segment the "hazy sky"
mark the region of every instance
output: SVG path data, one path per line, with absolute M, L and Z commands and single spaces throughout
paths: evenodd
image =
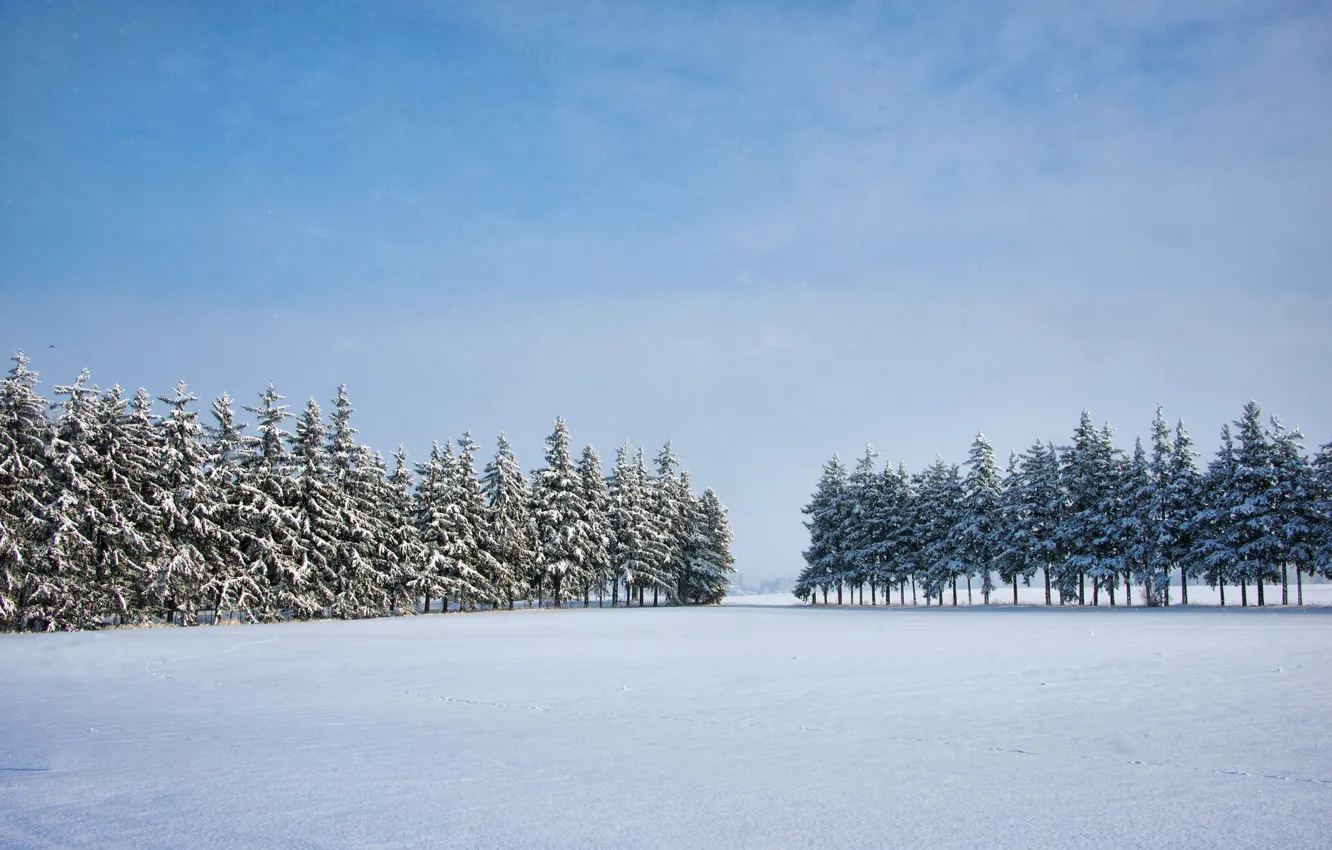
M 805 537 L 799 512 L 829 454 L 858 455 L 866 441 L 915 470 L 938 454 L 961 462 L 977 428 L 1005 455 L 1038 439 L 1066 439 L 1084 406 L 1130 445 L 1162 402 L 1211 453 L 1219 426 L 1253 397 L 1318 443 L 1332 439 L 1332 15 L 1326 2 L 641 3 L 349 2 L 53 2 L 0 2 L 0 346 L 26 349 L 49 390 L 90 366 L 95 382 L 164 391 L 183 378 L 203 400 L 225 389 L 247 404 L 272 380 L 294 408 L 347 382 L 365 440 L 386 452 L 402 441 L 419 460 L 430 444 L 472 429 L 488 454 L 504 428 L 531 470 L 555 414 L 610 461 L 616 444 L 673 441 L 699 486 L 714 486 L 731 509 L 740 569 L 747 579 L 796 574 Z

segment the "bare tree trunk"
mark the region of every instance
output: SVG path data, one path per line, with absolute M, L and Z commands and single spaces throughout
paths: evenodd
M 1303 606 L 1302 579 L 1302 570 L 1298 565 L 1296 571 L 1297 595 L 1297 605 Z
M 843 593 L 842 582 L 838 581 L 836 589 L 837 605 L 840 606 L 843 604 Z
M 1264 600 L 1264 582 L 1261 573 L 1256 577 L 1257 597 L 1257 603 L 1258 607 L 1263 607 L 1265 603 Z
M 861 583 L 858 588 L 859 605 L 864 606 L 864 592 L 863 594 L 864 587 L 864 583 Z
M 1241 580 L 1241 591 L 1242 607 L 1248 607 L 1247 594 L 1247 577 L 1243 577 Z
M 968 604 L 970 607 L 973 603 L 972 586 L 972 577 L 969 572 L 967 575 L 967 586 Z
M 1132 606 L 1132 601 L 1131 594 L 1132 590 L 1131 575 L 1130 571 L 1126 570 L 1124 579 L 1125 583 L 1125 604 L 1128 608 Z
M 1013 605 L 1016 606 L 1018 605 L 1018 576 L 1014 574 L 1012 583 L 1013 587 Z
M 1281 604 L 1285 606 L 1289 604 L 1288 597 L 1288 585 L 1289 581 L 1288 574 L 1288 564 L 1283 561 L 1282 568 L 1282 600 Z
M 1188 605 L 1188 595 L 1187 572 L 1187 568 L 1183 565 L 1180 566 L 1181 578 L 1181 605 Z
M 652 607 L 658 607 L 658 600 L 659 588 L 654 584 L 653 591 L 653 603 Z
M 1116 603 L 1115 598 L 1115 586 L 1113 578 L 1107 582 L 1107 594 L 1110 607 L 1115 607 Z
M 1093 602 L 1093 606 L 1099 607 L 1099 592 L 1101 584 L 1101 579 L 1097 577 L 1093 577 L 1093 592 L 1092 596 Z
M 913 601 L 913 606 L 917 606 L 917 590 L 916 583 L 914 575 L 911 578 L 911 585 Z M 903 586 L 905 590 L 905 580 Z
M 1223 580 L 1218 583 L 1220 594 L 1220 606 L 1224 608 L 1226 606 L 1225 595 L 1225 585 Z
M 1085 582 L 1086 576 L 1085 571 L 1079 571 L 1078 603 L 1080 606 L 1085 605 Z
M 1043 568 L 1044 580 L 1045 604 L 1048 606 L 1052 605 L 1052 595 L 1050 574 L 1048 563 Z
M 953 606 L 956 607 L 958 603 L 958 585 L 957 576 L 952 576 L 952 596 Z M 941 588 L 940 597 L 940 603 L 942 607 L 942 590 Z
M 872 607 L 876 605 L 876 587 L 875 583 L 871 582 L 870 584 L 871 590 L 871 605 Z

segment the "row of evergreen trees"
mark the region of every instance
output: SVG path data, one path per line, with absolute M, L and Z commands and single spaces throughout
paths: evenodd
M 1029 585 L 1038 572 L 1044 574 L 1045 602 L 1075 600 L 1097 604 L 1103 591 L 1115 605 L 1115 590 L 1123 586 L 1125 604 L 1132 604 L 1131 587 L 1142 585 L 1148 605 L 1170 604 L 1170 576 L 1178 574 L 1181 602 L 1188 604 L 1188 581 L 1199 577 L 1220 590 L 1224 606 L 1226 584 L 1241 586 L 1241 605 L 1249 605 L 1249 584 L 1255 585 L 1257 605 L 1265 604 L 1265 584 L 1280 583 L 1283 604 L 1288 604 L 1291 571 L 1295 579 L 1297 604 L 1303 604 L 1303 574 L 1332 576 L 1332 444 L 1324 445 L 1310 463 L 1298 431 L 1285 428 L 1274 415 L 1265 428 L 1259 404 L 1249 401 L 1237 421 L 1222 428 L 1219 450 L 1203 472 L 1198 468 L 1191 438 L 1180 421 L 1172 433 L 1158 406 L 1148 450 L 1138 438 L 1130 454 L 1115 447 L 1111 427 L 1097 428 L 1086 410 L 1068 446 L 1037 442 L 1024 452 L 1010 455 L 1006 473 L 999 470 L 993 449 L 982 433 L 972 444 L 965 471 L 940 459 L 914 476 L 903 466 L 878 470 L 872 446 L 850 474 L 835 455 L 826 466 L 814 497 L 805 510 L 811 541 L 795 593 L 805 600 L 834 590 L 840 604 L 843 590 L 869 587 L 872 605 L 881 590 L 890 605 L 893 588 L 904 605 L 909 582 L 913 601 L 919 584 L 928 603 L 950 589 L 957 605 L 959 580 L 965 578 L 969 602 L 974 577 L 988 605 L 995 575 L 1011 586 L 1015 605 L 1019 580 Z
M 100 392 L 85 371 L 71 385 L 55 387 L 56 403 L 40 398 L 28 360 L 19 351 L 0 391 L 0 622 L 6 628 L 52 630 L 151 620 L 192 623 L 204 612 L 259 619 L 380 616 L 417 610 L 514 606 L 516 600 L 589 603 L 591 596 L 672 604 L 720 602 L 733 572 L 727 512 L 712 489 L 697 497 L 668 442 L 657 457 L 655 475 L 649 475 L 641 449 L 621 446 L 609 477 L 591 445 L 574 461 L 565 424 L 558 418 L 545 446 L 545 466 L 526 478 L 504 434 L 493 459 L 478 477 L 472 437 L 433 447 L 427 461 L 412 468 L 401 446 L 389 464 L 357 440 L 345 387 L 339 389 L 327 422 L 313 398 L 285 431 L 290 415 L 271 385 L 248 410 L 256 419 L 250 436 L 225 393 L 212 403 L 211 424 L 201 424 L 184 384 L 159 399 L 167 408 L 161 417 L 144 389 L 128 399 L 117 386 Z

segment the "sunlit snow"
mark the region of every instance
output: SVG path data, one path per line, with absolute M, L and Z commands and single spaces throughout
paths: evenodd
M 838 609 L 777 604 L 790 597 L 747 597 L 749 604 L 706 608 L 527 611 L 261 626 L 154 629 L 0 637 L 0 847 L 13 848 L 281 847 L 286 848 L 823 848 L 1324 847 L 1332 829 L 1332 667 L 1332 609 Z

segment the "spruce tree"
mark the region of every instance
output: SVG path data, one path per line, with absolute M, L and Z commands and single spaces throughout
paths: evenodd
M 213 518 L 223 532 L 220 538 L 223 542 L 213 554 L 201 591 L 203 603 L 212 605 L 213 623 L 217 623 L 223 612 L 234 612 L 249 620 L 265 609 L 267 590 L 265 565 L 262 559 L 249 560 L 246 556 L 246 547 L 253 530 L 248 523 L 243 464 L 247 454 L 247 442 L 243 432 L 247 424 L 236 422 L 232 399 L 224 392 L 211 405 L 212 424 L 205 426 L 207 469 L 206 477 L 217 500 Z
M 394 454 L 394 467 L 387 479 L 386 510 L 387 521 L 385 545 L 391 554 L 392 569 L 387 577 L 387 588 L 393 609 L 405 613 L 413 612 L 417 591 L 425 565 L 425 553 L 415 521 L 415 507 L 413 495 L 413 476 L 409 467 L 407 452 L 404 446 L 400 445 Z
M 1210 586 L 1219 588 L 1221 606 L 1225 606 L 1225 585 L 1236 577 L 1240 557 L 1238 551 L 1238 538 L 1232 513 L 1232 488 L 1237 466 L 1235 450 L 1230 425 L 1226 424 L 1222 427 L 1220 445 L 1202 481 L 1202 509 L 1196 513 L 1189 527 L 1195 556 L 1203 568 L 1203 577 Z
M 1180 569 L 1181 604 L 1188 604 L 1188 580 L 1199 574 L 1200 566 L 1194 557 L 1192 533 L 1195 516 L 1201 508 L 1202 481 L 1196 463 L 1197 454 L 1192 448 L 1193 442 L 1180 419 L 1176 426 L 1170 459 L 1167 507 L 1160 530 L 1160 550 L 1164 555 L 1166 563 Z
M 46 415 L 47 401 L 35 392 L 38 374 L 28 369 L 29 359 L 18 350 L 12 357 L 14 364 L 0 385 L 0 624 L 9 623 L 16 630 L 23 630 L 32 611 L 44 561 L 44 548 L 50 534 L 51 510 L 54 502 L 53 485 L 47 451 L 51 428 Z
M 172 396 L 158 396 L 170 409 L 160 425 L 162 436 L 162 463 L 160 477 L 164 497 L 161 518 L 165 551 L 159 560 L 156 584 L 157 600 L 169 623 L 179 611 L 184 623 L 194 622 L 197 617 L 201 590 L 207 578 L 209 565 L 218 559 L 218 554 L 233 545 L 232 539 L 217 522 L 218 495 L 204 472 L 207 462 L 196 412 L 188 409 L 196 399 L 180 381 Z
M 559 607 L 570 585 L 578 587 L 582 580 L 582 567 L 586 542 L 581 522 L 584 511 L 581 480 L 570 457 L 568 431 L 563 418 L 556 418 L 552 432 L 546 440 L 545 467 L 532 473 L 534 514 L 538 543 L 538 560 L 541 572 L 537 584 L 539 602 L 543 584 L 549 583 L 554 606 Z
M 506 434 L 501 432 L 498 438 L 496 454 L 484 470 L 483 484 L 488 506 L 485 539 L 485 547 L 494 560 L 496 569 L 495 592 L 512 609 L 515 598 L 526 594 L 528 577 L 535 560 L 536 548 L 535 528 L 531 513 L 531 493 Z
M 966 565 L 970 604 L 970 576 L 974 574 L 981 576 L 983 597 L 986 605 L 993 589 L 991 577 L 993 571 L 999 569 L 1004 548 L 1002 513 L 1003 482 L 998 469 L 993 449 L 983 433 L 978 432 L 970 449 L 966 475 L 962 488 L 957 545 L 960 556 Z
M 1133 455 L 1122 463 L 1118 484 L 1118 510 L 1117 520 L 1120 564 L 1123 572 L 1126 606 L 1131 606 L 1134 575 L 1144 584 L 1149 606 L 1161 594 L 1168 580 L 1168 563 L 1161 556 L 1162 503 L 1158 503 L 1158 497 L 1166 491 L 1157 484 L 1154 466 L 1157 461 L 1156 445 L 1150 461 L 1139 437 L 1135 442 Z M 1156 433 L 1154 428 L 1153 439 L 1155 445 Z
M 1276 541 L 1273 547 L 1280 567 L 1283 605 L 1289 605 L 1289 567 L 1295 567 L 1298 604 L 1302 604 L 1302 573 L 1312 570 L 1318 521 L 1314 475 L 1303 449 L 1301 432 L 1285 428 L 1276 416 L 1271 416 L 1269 436 L 1273 469 L 1273 485 L 1268 498 L 1272 533 Z
M 1264 605 L 1264 582 L 1279 578 L 1274 566 L 1280 554 L 1280 543 L 1274 529 L 1274 519 L 1269 498 L 1275 483 L 1271 445 L 1262 425 L 1260 406 L 1252 400 L 1244 406 L 1241 418 L 1234 423 L 1236 440 L 1235 467 L 1227 502 L 1230 512 L 1241 581 L 1242 605 L 1247 605 L 1247 584 L 1250 580 L 1256 584 L 1258 605 Z
M 294 582 L 278 589 L 283 605 L 297 619 L 330 615 L 339 589 L 337 570 L 338 539 L 341 529 L 340 500 L 324 444 L 324 429 L 321 410 L 315 399 L 310 398 L 297 423 L 289 445 L 294 476 L 289 493 L 289 503 L 297 528 L 296 551 L 300 570 L 292 575 Z
M 726 509 L 714 491 L 708 488 L 699 499 L 698 508 L 701 545 L 692 550 L 691 575 L 688 601 L 697 604 L 718 604 L 724 597 L 734 571 L 734 559 L 731 553 L 733 537 Z
M 501 579 L 498 561 L 484 545 L 486 526 L 486 502 L 475 469 L 476 444 L 468 431 L 458 442 L 459 454 L 456 462 L 452 464 L 451 493 L 448 508 L 451 519 L 451 528 L 448 558 L 461 603 L 465 600 L 468 609 L 482 603 L 498 606 L 500 597 L 495 584 Z
M 1311 544 L 1313 563 L 1311 569 L 1328 578 L 1332 578 L 1332 441 L 1321 446 L 1313 462 L 1313 489 L 1312 504 L 1314 519 Z M 1303 605 L 1302 584 L 1300 590 L 1299 604 Z
M 882 496 L 882 480 L 877 470 L 877 454 L 871 445 L 867 445 L 864 454 L 848 477 L 846 498 L 847 508 L 843 527 L 839 533 L 845 549 L 846 564 L 843 575 L 838 579 L 853 587 L 860 587 L 863 602 L 863 583 L 870 582 L 872 586 L 871 594 L 872 602 L 874 597 L 873 587 L 882 550 L 879 544 L 882 532 L 880 500 Z
M 849 511 L 848 489 L 849 485 L 848 474 L 838 455 L 834 455 L 824 466 L 823 473 L 812 499 L 802 510 L 809 518 L 805 524 L 810 533 L 810 546 L 803 554 L 806 565 L 797 579 L 795 593 L 800 598 L 805 599 L 818 590 L 823 591 L 826 599 L 827 590 L 840 581 L 846 570 L 847 560 L 846 547 L 843 536 Z
M 445 463 L 446 453 L 441 451 L 439 444 L 434 442 L 428 460 L 417 468 L 417 487 L 415 497 L 415 516 L 418 535 L 422 548 L 423 565 L 413 586 L 414 594 L 423 598 L 423 612 L 429 613 L 432 599 L 441 600 L 441 613 L 446 613 L 448 606 L 447 555 L 450 544 L 447 511 L 450 488 L 449 473 Z
M 936 457 L 935 462 L 920 473 L 915 484 L 916 497 L 913 503 L 913 524 L 916 530 L 915 546 L 919 554 L 918 577 L 924 583 L 926 598 L 937 598 L 941 606 L 945 589 L 951 587 L 953 604 L 957 605 L 957 580 L 967 569 L 960 546 L 960 531 L 962 526 L 963 482 L 958 465 L 945 463 L 941 457 Z
M 300 555 L 300 525 L 292 504 L 295 488 L 291 478 L 292 459 L 286 452 L 290 434 L 282 428 L 289 414 L 274 386 L 270 384 L 260 395 L 258 404 L 243 408 L 256 417 L 256 436 L 245 438 L 238 471 L 240 526 L 238 543 L 246 563 L 265 575 L 261 602 L 262 618 L 271 621 L 296 611 L 295 596 L 302 592 L 308 574 Z
M 47 535 L 41 562 L 34 571 L 27 601 L 38 628 L 48 631 L 80 628 L 93 625 L 96 619 L 95 600 L 91 599 L 96 530 L 103 520 L 98 507 L 106 502 L 100 493 L 99 464 L 95 448 L 96 424 L 95 407 L 98 389 L 90 383 L 88 370 L 83 370 L 72 384 L 54 387 L 56 396 L 65 398 L 55 406 L 58 411 L 49 447 L 52 486 L 49 492 Z
M 608 517 L 610 497 L 606 478 L 603 472 L 600 458 L 593 446 L 586 445 L 581 455 L 576 470 L 580 482 L 583 511 L 581 518 L 583 545 L 583 561 L 580 565 L 580 572 L 583 578 L 583 599 L 585 608 L 590 604 L 590 593 L 595 586 L 601 594 L 611 579 L 611 560 L 610 553 L 612 537 Z

